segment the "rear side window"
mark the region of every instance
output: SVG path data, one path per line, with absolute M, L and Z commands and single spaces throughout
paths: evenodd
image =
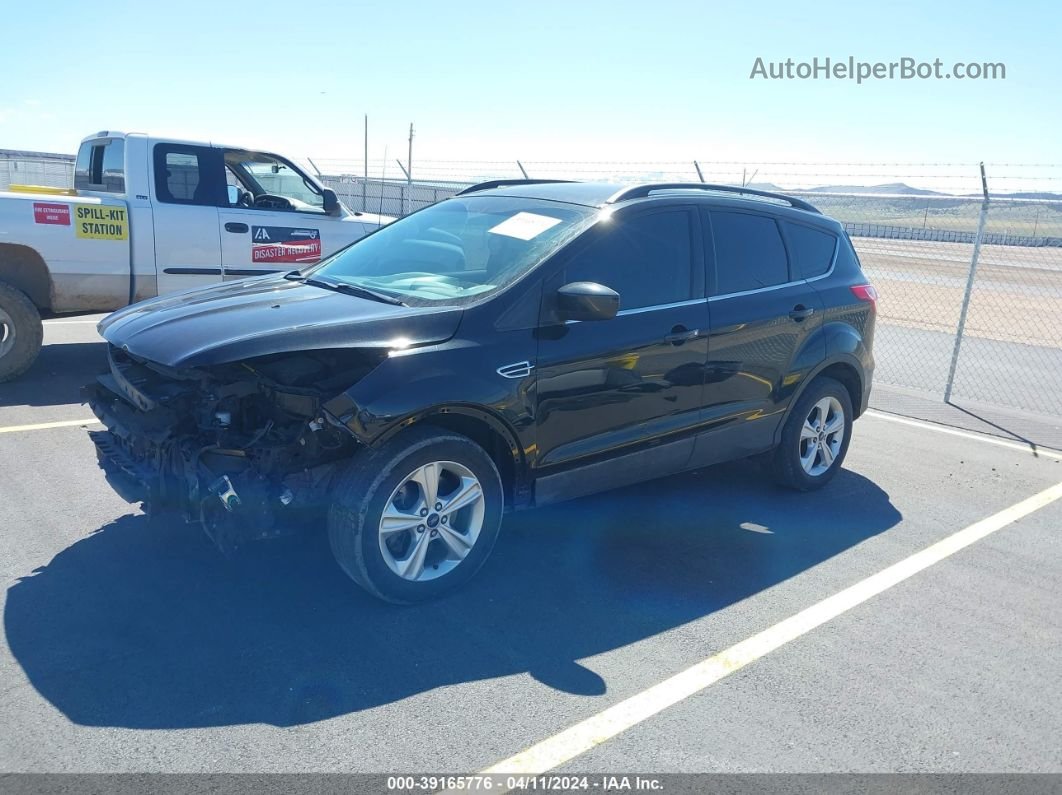
M 737 212 L 713 211 L 711 215 L 711 225 L 714 242 L 716 279 L 714 294 L 721 295 L 769 287 L 789 281 L 788 257 L 776 221 L 770 217 Z
M 214 206 L 218 206 L 223 198 L 227 204 L 223 167 L 218 153 L 210 148 L 182 145 L 158 144 L 154 150 L 154 171 L 156 194 L 160 202 L 169 203 Z
M 79 150 L 75 164 L 74 188 L 78 190 L 101 192 L 125 193 L 124 166 L 124 139 L 115 139 L 97 140 L 85 142 Z
M 620 309 L 632 309 L 690 300 L 693 296 L 690 218 L 686 210 L 672 210 L 641 215 L 617 221 L 584 251 L 576 255 L 566 268 L 566 282 L 587 281 L 600 283 L 620 293 Z
M 794 262 L 794 271 L 805 279 L 825 274 L 832 264 L 837 243 L 837 239 L 833 234 L 803 225 L 786 222 L 786 232 Z

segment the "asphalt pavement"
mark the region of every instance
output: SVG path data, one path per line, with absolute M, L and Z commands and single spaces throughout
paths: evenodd
M 1049 495 L 1025 513 L 1013 510 L 1062 483 L 1062 461 L 1048 450 L 873 412 L 857 422 L 845 470 L 821 493 L 797 494 L 776 489 L 751 462 L 722 466 L 507 518 L 495 553 L 469 587 L 436 603 L 400 609 L 367 597 L 338 570 L 319 531 L 260 544 L 226 560 L 195 527 L 149 519 L 111 493 L 97 467 L 76 390 L 102 366 L 103 350 L 90 321 L 47 325 L 48 348 L 27 379 L 0 387 L 0 514 L 3 633 L 0 658 L 0 772 L 473 772 L 493 765 L 639 694 L 943 542 L 989 521 L 991 532 L 797 636 L 559 765 L 556 770 L 671 772 L 1062 772 L 1062 617 L 1057 608 L 1062 562 L 1062 501 Z

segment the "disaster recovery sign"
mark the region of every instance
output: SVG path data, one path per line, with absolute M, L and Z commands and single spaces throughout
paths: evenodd
M 259 263 L 275 262 L 286 263 L 313 263 L 320 260 L 322 252 L 319 230 L 308 228 L 295 228 L 268 226 L 253 226 L 252 231 L 252 262 Z

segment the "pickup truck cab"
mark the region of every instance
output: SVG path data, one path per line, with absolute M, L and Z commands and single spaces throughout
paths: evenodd
M 144 134 L 104 131 L 84 139 L 77 154 L 73 189 L 15 186 L 0 195 L 0 381 L 14 379 L 34 362 L 42 342 L 41 315 L 114 310 L 146 298 L 235 279 L 304 267 L 322 259 L 394 219 L 347 210 L 333 192 L 289 159 L 276 154 L 232 146 L 159 138 Z

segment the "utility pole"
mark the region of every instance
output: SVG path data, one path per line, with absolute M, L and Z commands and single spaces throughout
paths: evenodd
M 362 211 L 367 213 L 367 192 L 368 170 L 368 118 L 367 113 L 364 116 L 364 174 L 362 192 Z
M 979 164 L 983 196 L 966 285 L 957 328 L 955 341 L 944 394 L 944 403 L 950 403 L 968 312 L 984 235 L 990 200 L 984 163 Z
M 411 121 L 409 133 L 407 163 L 406 169 L 407 183 L 406 202 L 405 200 L 404 214 L 408 214 L 411 202 L 412 180 L 412 155 L 414 131 L 414 126 Z

